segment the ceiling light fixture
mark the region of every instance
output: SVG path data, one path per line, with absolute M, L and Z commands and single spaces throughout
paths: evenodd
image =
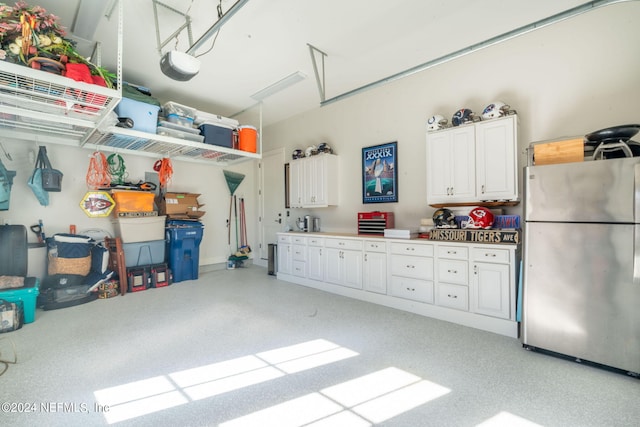
M 308 76 L 300 71 L 297 71 L 266 87 L 251 95 L 251 98 L 257 101 L 262 101 L 268 97 L 289 87 L 303 80 Z
M 160 62 L 160 66 L 163 73 L 174 80 L 183 81 L 189 80 L 199 73 L 200 61 L 194 56 L 197 49 L 219 31 L 226 21 L 232 17 L 240 8 L 250 0 L 239 0 L 231 6 L 229 10 L 218 19 L 185 53 L 177 51 L 170 51 L 163 55 Z

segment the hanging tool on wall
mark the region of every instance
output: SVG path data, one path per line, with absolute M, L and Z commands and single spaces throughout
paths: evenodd
M 39 220 L 38 224 L 30 226 L 30 230 L 36 234 L 38 241 L 38 243 L 42 243 L 41 244 L 45 242 L 45 235 L 43 225 L 43 221 Z
M 111 177 L 111 184 L 123 184 L 125 179 L 127 176 L 126 168 L 124 160 L 119 154 L 115 153 L 108 156 L 107 160 L 108 164 L 108 170 Z
M 96 151 L 91 155 L 88 169 L 86 177 L 86 183 L 88 188 L 94 190 L 105 187 L 109 187 L 111 180 L 111 176 L 109 172 L 109 164 L 106 157 L 103 153 Z
M 251 252 L 251 248 L 248 244 L 247 234 L 246 219 L 246 214 L 245 207 L 244 198 L 240 198 L 240 246 L 238 252 L 243 255 L 247 255 Z
M 243 180 L 245 175 L 239 173 L 223 170 L 224 176 L 229 189 L 231 197 L 230 198 L 229 217 L 227 222 L 228 230 L 228 243 L 231 247 L 231 220 L 232 210 L 234 203 L 235 198 L 234 194 L 236 190 Z M 236 239 L 237 243 L 236 250 L 238 246 L 237 215 L 237 201 L 236 203 Z
M 161 189 L 166 189 L 171 180 L 173 173 L 172 163 L 168 157 L 157 160 L 154 164 L 153 169 L 158 173 L 158 177 Z

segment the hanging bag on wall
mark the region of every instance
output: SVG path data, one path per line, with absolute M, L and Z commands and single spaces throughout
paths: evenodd
M 48 206 L 49 200 L 48 192 L 43 189 L 42 182 L 42 169 L 38 167 L 39 158 L 36 162 L 36 166 L 34 170 L 27 183 L 30 188 L 42 206 Z
M 14 171 L 7 170 L 0 159 L 0 210 L 8 210 L 9 208 L 11 189 L 16 172 Z
M 52 168 L 51 164 L 48 158 L 46 148 L 45 146 L 40 146 L 39 152 L 38 156 L 41 162 L 42 174 L 41 178 L 42 180 L 42 186 L 45 191 L 52 192 L 60 192 L 63 175 L 61 171 Z

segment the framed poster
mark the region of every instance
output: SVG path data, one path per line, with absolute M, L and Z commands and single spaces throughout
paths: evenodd
M 362 148 L 362 167 L 363 203 L 381 203 L 398 202 L 398 184 L 397 161 L 397 142 L 391 142 L 385 144 Z

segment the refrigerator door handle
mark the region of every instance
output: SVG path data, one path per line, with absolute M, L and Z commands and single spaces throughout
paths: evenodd
M 636 163 L 634 166 L 634 184 L 633 188 L 634 196 L 633 212 L 634 222 L 636 224 L 640 223 L 639 219 L 640 213 L 640 163 Z

